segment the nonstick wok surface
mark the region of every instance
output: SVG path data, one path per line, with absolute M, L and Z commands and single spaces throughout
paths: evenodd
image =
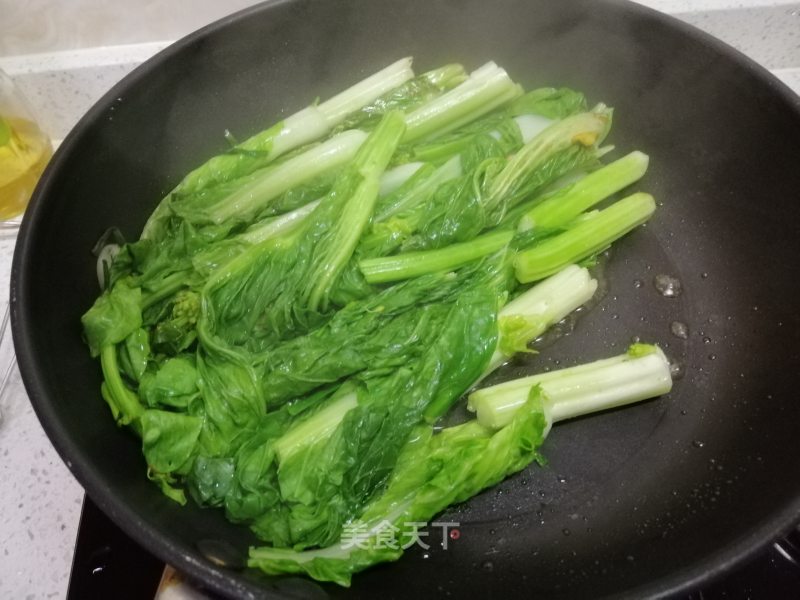
M 218 591 L 235 596 L 271 594 L 306 597 L 530 596 L 576 598 L 621 594 L 639 597 L 674 593 L 707 580 L 770 541 L 797 520 L 800 508 L 798 365 L 798 191 L 800 187 L 800 111 L 798 98 L 756 65 L 724 45 L 676 21 L 635 5 L 614 1 L 476 0 L 337 1 L 290 0 L 267 3 L 216 23 L 168 48 L 122 81 L 83 118 L 54 157 L 28 210 L 15 254 L 12 282 L 12 318 L 20 366 L 31 400 L 47 432 L 71 470 L 103 510 L 149 550 Z M 133 240 L 158 201 L 191 167 L 225 148 L 225 128 L 241 138 L 405 55 L 415 55 L 417 72 L 454 60 L 473 68 L 493 59 L 528 89 L 546 85 L 574 87 L 616 108 L 611 141 L 621 154 L 639 148 L 651 156 L 651 169 L 638 187 L 654 194 L 661 205 L 652 221 L 617 244 L 605 269 L 606 294 L 597 306 L 581 318 L 572 334 L 503 371 L 503 378 L 621 353 L 634 336 L 660 344 L 685 372 L 670 395 L 640 405 L 558 425 L 543 448 L 550 465 L 533 466 L 442 516 L 459 523 L 460 537 L 441 550 L 438 529 L 431 530 L 432 549 L 411 548 L 400 561 L 358 574 L 350 591 L 297 578 L 269 578 L 247 570 L 216 566 L 206 557 L 214 547 L 234 566 L 255 540 L 246 529 L 226 523 L 221 512 L 174 504 L 147 481 L 139 442 L 115 425 L 99 392 L 101 372 L 82 341 L 79 318 L 98 294 L 92 246 L 108 227 L 117 226 Z M 656 275 L 676 276 L 683 285 L 679 297 L 665 298 L 653 286 Z M 669 327 L 676 321 L 688 325 L 688 340 L 673 336 Z

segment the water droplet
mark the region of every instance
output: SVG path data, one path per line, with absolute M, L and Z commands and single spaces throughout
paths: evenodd
M 640 343 L 641 339 L 638 335 L 635 335 L 631 337 L 631 342 L 635 344 Z
M 715 358 L 717 358 L 715 354 L 709 354 L 708 357 L 708 359 L 712 361 L 717 359 Z
M 679 279 L 665 274 L 660 274 L 655 276 L 654 281 L 654 286 L 661 295 L 665 297 L 678 297 L 682 292 L 682 285 Z
M 629 562 L 633 562 L 635 559 L 633 555 L 629 555 L 626 557 Z
M 688 326 L 684 323 L 679 321 L 673 321 L 670 325 L 670 330 L 673 335 L 679 338 L 684 339 L 688 339 L 689 335 L 689 330 Z
M 539 490 L 538 493 L 539 497 L 544 498 L 546 494 L 547 493 L 543 490 Z
M 704 344 L 708 344 L 712 342 L 711 338 L 706 336 L 707 337 L 704 337 L 702 341 L 703 341 Z
M 643 285 L 643 284 L 642 280 L 638 279 L 635 279 L 633 283 L 634 287 L 638 289 L 639 287 L 640 289 Z
M 557 476 L 557 479 L 558 483 L 564 484 L 567 481 L 565 477 L 561 476 Z
M 422 556 L 423 559 L 428 559 L 430 558 L 430 554 L 428 553 L 423 553 Z
M 760 308 L 756 305 L 755 304 L 752 308 L 752 310 L 757 312 L 759 309 Z
M 492 572 L 494 568 L 494 564 L 490 561 L 486 561 L 481 565 L 481 569 L 486 572 Z
M 703 441 L 698 440 L 694 440 L 692 443 L 693 446 L 697 448 L 703 448 L 705 444 Z
M 569 536 L 571 532 L 570 531 L 568 528 L 563 528 L 562 531 L 563 535 L 568 536 Z
M 680 409 L 680 414 L 685 416 L 686 415 L 688 414 L 688 411 L 684 409 L 682 409 L 681 411 Z
M 702 272 L 700 276 L 702 279 L 706 279 L 708 277 L 708 273 L 706 272 Z
M 496 534 L 496 530 L 494 529 L 490 529 L 489 533 L 491 534 L 489 535 L 494 535 Z
M 615 313 L 611 315 L 611 319 L 613 320 L 617 320 L 619 317 L 620 316 L 616 313 Z

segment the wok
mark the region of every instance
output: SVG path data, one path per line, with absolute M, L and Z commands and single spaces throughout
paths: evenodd
M 701 32 L 647 9 L 617 1 L 471 0 L 339 1 L 290 0 L 263 4 L 214 24 L 178 42 L 133 72 L 91 109 L 63 143 L 39 185 L 24 222 L 13 262 L 12 301 L 14 335 L 22 376 L 40 420 L 62 458 L 100 507 L 143 546 L 216 591 L 233 596 L 320 597 L 518 596 L 560 598 L 668 595 L 707 581 L 748 556 L 790 527 L 800 514 L 800 469 L 794 457 L 800 433 L 800 407 L 796 391 L 800 342 L 797 191 L 800 187 L 800 104 L 797 97 L 760 67 Z M 255 539 L 246 529 L 227 523 L 219 511 L 176 506 L 147 481 L 138 440 L 116 427 L 98 391 L 102 373 L 82 342 L 79 318 L 98 294 L 91 248 L 104 230 L 114 225 L 133 240 L 159 199 L 194 165 L 225 148 L 224 129 L 244 136 L 404 55 L 416 56 L 418 71 L 454 60 L 473 68 L 492 58 L 527 87 L 569 85 L 617 108 L 611 139 L 623 152 L 636 148 L 651 154 L 651 169 L 641 185 L 663 204 L 649 224 L 618 243 L 605 273 L 608 291 L 598 306 L 580 320 L 574 332 L 535 357 L 510 366 L 503 376 L 611 355 L 622 350 L 634 335 L 661 344 L 686 370 L 669 397 L 557 426 L 544 446 L 549 466 L 530 468 L 444 515 L 444 520 L 460 522 L 461 537 L 442 550 L 432 529 L 430 551 L 414 547 L 398 562 L 361 573 L 349 591 L 299 578 L 269 578 L 241 568 L 241 558 Z M 652 285 L 659 273 L 680 278 L 683 294 L 665 299 Z M 688 340 L 669 333 L 674 320 L 689 325 Z

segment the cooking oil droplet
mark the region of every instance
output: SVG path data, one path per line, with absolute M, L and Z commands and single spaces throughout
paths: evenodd
M 708 357 L 708 359 L 712 361 L 717 359 L 715 358 L 717 358 L 715 354 L 709 354 Z
M 710 344 L 712 340 L 710 339 L 712 338 L 705 336 L 707 337 L 704 337 L 702 341 L 703 341 L 704 344 Z
M 562 484 L 566 483 L 566 478 L 562 476 L 557 476 L 557 481 Z
M 703 448 L 705 444 L 703 441 L 698 440 L 694 440 L 692 443 L 693 446 L 697 448 Z
M 670 374 L 673 380 L 678 380 L 682 378 L 685 374 L 686 369 L 684 363 L 676 359 L 672 359 L 674 360 L 670 360 Z
M 682 292 L 682 286 L 680 280 L 674 277 L 664 274 L 655 275 L 654 281 L 654 285 L 657 291 L 664 297 L 678 297 Z
M 708 273 L 706 272 L 702 272 L 700 276 L 702 279 L 706 279 L 708 277 Z
M 486 572 L 492 572 L 494 567 L 492 561 L 486 561 L 481 565 L 481 569 Z
M 197 549 L 211 562 L 219 566 L 236 569 L 244 568 L 246 560 L 242 553 L 226 541 L 210 539 L 198 540 L 196 544 Z
M 563 535 L 568 536 L 569 536 L 571 532 L 570 531 L 568 528 L 563 528 L 562 531 Z
M 641 338 L 637 335 L 635 335 L 631 337 L 631 341 L 632 343 L 637 344 L 641 342 Z
M 424 553 L 422 556 L 423 559 L 428 559 L 430 558 L 430 554 L 428 553 Z
M 642 280 L 638 279 L 635 279 L 633 282 L 634 288 L 640 288 L 644 285 L 643 284 Z
M 679 321 L 673 321 L 670 325 L 670 330 L 673 335 L 679 338 L 684 339 L 688 339 L 689 335 L 689 330 L 688 326 L 684 323 Z

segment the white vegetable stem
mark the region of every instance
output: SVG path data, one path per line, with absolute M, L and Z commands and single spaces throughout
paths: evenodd
M 351 160 L 368 135 L 360 130 L 348 130 L 336 135 L 303 153 L 264 171 L 262 175 L 254 179 L 223 199 L 212 208 L 212 217 L 215 223 L 221 223 L 233 216 L 255 214 L 272 200 L 293 187 L 310 180 L 332 169 L 342 166 Z
M 525 332 L 528 342 L 533 341 L 550 327 L 590 300 L 597 289 L 597 281 L 591 277 L 587 269 L 574 265 L 570 265 L 526 291 L 503 307 L 498 314 L 502 334 L 502 320 L 518 316 L 524 318 L 530 327 Z M 506 354 L 500 349 L 502 344 L 501 338 L 482 378 L 496 369 L 509 359 L 510 355 Z
M 396 214 L 413 207 L 422 202 L 427 201 L 435 192 L 438 187 L 444 183 L 462 175 L 460 156 L 455 156 L 439 167 L 432 174 L 402 197 L 389 206 L 383 208 L 375 217 L 376 222 L 383 221 Z M 406 165 L 402 165 L 395 170 L 402 169 Z M 421 163 L 408 163 L 412 165 Z
M 399 60 L 317 106 L 317 110 L 323 114 L 331 127 L 340 123 L 350 114 L 372 102 L 384 94 L 408 81 L 414 77 L 411 56 Z
M 539 385 L 547 398 L 546 413 L 552 423 L 658 396 L 670 392 L 672 385 L 669 362 L 661 350 L 653 345 L 636 344 L 627 352 L 618 356 L 578 366 L 535 375 L 511 381 L 473 392 L 469 398 L 469 408 L 477 412 L 478 421 L 486 427 L 501 428 L 509 423 L 517 409 L 525 403 L 533 386 Z
M 392 169 L 385 171 L 381 178 L 380 184 L 379 195 L 383 196 L 393 192 L 401 186 L 417 172 L 425 163 L 420 162 L 409 162 L 398 166 Z
M 438 135 L 457 128 L 474 120 L 522 94 L 522 88 L 511 80 L 505 70 L 499 67 L 492 61 L 470 74 L 469 78 L 451 90 L 420 107 L 406 116 L 407 129 L 403 142 L 410 142 L 427 136 Z
M 347 413 L 358 405 L 356 392 L 348 392 L 333 400 L 309 418 L 292 427 L 275 441 L 274 448 L 279 462 L 283 462 L 301 448 L 305 448 L 320 440 L 329 436 L 339 425 Z
M 256 223 L 239 236 L 239 239 L 252 244 L 256 244 L 276 236 L 291 232 L 305 221 L 306 217 L 311 214 L 320 203 L 322 199 L 318 199 L 287 213 Z
M 526 144 L 553 124 L 555 121 L 539 115 L 531 114 L 525 114 L 514 117 L 514 121 L 519 129 L 523 143 Z
M 254 244 L 279 235 L 290 232 L 303 223 L 308 215 L 319 205 L 321 198 L 277 217 L 272 217 L 256 223 L 238 237 L 243 241 Z M 379 196 L 384 196 L 396 190 L 415 174 L 425 163 L 414 162 L 401 165 L 384 173 L 381 178 Z M 429 186 L 438 184 L 449 179 L 460 175 L 460 160 L 456 157 L 444 165 L 419 187 L 421 191 L 425 191 Z M 413 193 L 408 198 L 415 197 Z M 376 214 L 376 220 L 381 219 Z
M 382 95 L 413 78 L 412 58 L 408 57 L 397 61 L 322 103 L 304 108 L 283 120 L 282 126 L 273 139 L 270 157 L 276 158 L 300 146 L 322 137 L 343 121 L 347 116 L 372 102 Z

